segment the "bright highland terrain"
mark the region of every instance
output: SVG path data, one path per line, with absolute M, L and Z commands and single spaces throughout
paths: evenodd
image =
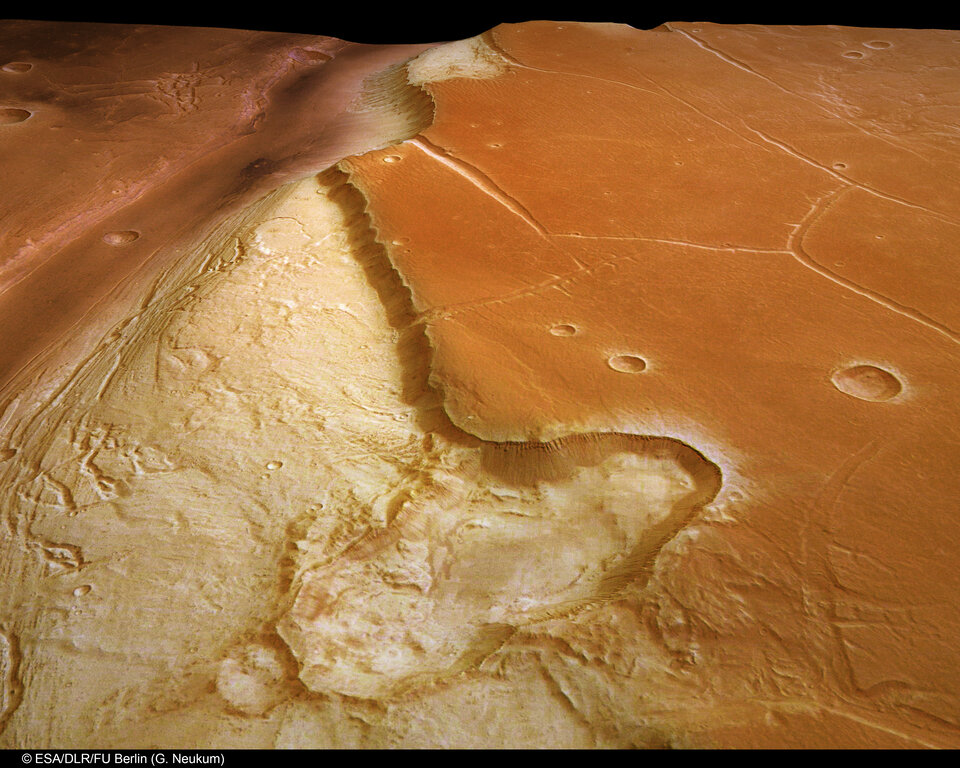
M 621 25 L 538 22 L 500 26 L 470 41 L 373 47 L 313 35 L 15 21 L 0 23 L 0 692 L 0 747 L 960 747 L 960 438 L 958 352 L 960 341 L 960 31 L 670 24 L 646 32 Z

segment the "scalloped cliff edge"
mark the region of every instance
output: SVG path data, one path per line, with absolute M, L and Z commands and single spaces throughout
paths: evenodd
M 420 46 L 365 46 L 322 37 L 227 30 L 10 22 L 0 27 L 0 149 L 8 176 L 0 266 L 2 327 L 0 678 L 0 742 L 8 746 L 359 747 L 949 747 L 958 745 L 958 484 L 956 262 L 960 34 L 951 31 L 670 24 L 646 32 L 622 25 L 540 22 L 500 26 L 472 40 Z

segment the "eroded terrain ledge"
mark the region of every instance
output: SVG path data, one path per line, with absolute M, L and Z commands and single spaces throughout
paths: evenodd
M 6 746 L 453 747 L 955 747 L 960 745 L 958 560 L 957 281 L 960 33 L 943 31 L 669 24 L 646 32 L 622 25 L 537 22 L 500 26 L 470 41 L 378 47 L 320 37 L 226 30 L 7 22 L 0 29 L 0 149 L 8 176 L 0 210 L 0 495 L 0 743 Z

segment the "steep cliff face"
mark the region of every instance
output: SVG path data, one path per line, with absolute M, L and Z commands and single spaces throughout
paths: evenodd
M 957 456 L 956 261 L 960 41 L 957 32 L 672 24 L 645 32 L 621 25 L 541 22 L 501 26 L 473 39 L 433 46 L 362 46 L 329 38 L 234 31 L 6 22 L 0 42 L 3 165 L 12 169 L 0 246 L 2 349 L 0 592 L 0 741 L 9 746 L 465 747 L 956 746 L 958 742 Z

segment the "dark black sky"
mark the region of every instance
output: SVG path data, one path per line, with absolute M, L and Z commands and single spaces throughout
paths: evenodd
M 578 3 L 514 2 L 471 0 L 451 0 L 445 3 L 404 0 L 376 0 L 376 6 L 387 10 L 377 11 L 363 0 L 256 0 L 252 3 L 237 1 L 232 9 L 215 11 L 201 9 L 206 3 L 177 0 L 142 0 L 118 10 L 114 4 L 104 8 L 92 0 L 49 11 L 40 4 L 17 4 L 16 9 L 23 18 L 224 27 L 323 34 L 359 42 L 379 43 L 432 42 L 470 37 L 501 23 L 538 19 L 622 22 L 638 28 L 651 28 L 668 21 L 713 21 L 719 23 L 792 24 L 801 25 L 828 24 L 867 27 L 960 28 L 960 7 L 955 2 L 925 3 L 858 3 L 853 6 L 843 2 L 788 0 L 689 2 L 655 3 L 596 0 L 582 0 Z

